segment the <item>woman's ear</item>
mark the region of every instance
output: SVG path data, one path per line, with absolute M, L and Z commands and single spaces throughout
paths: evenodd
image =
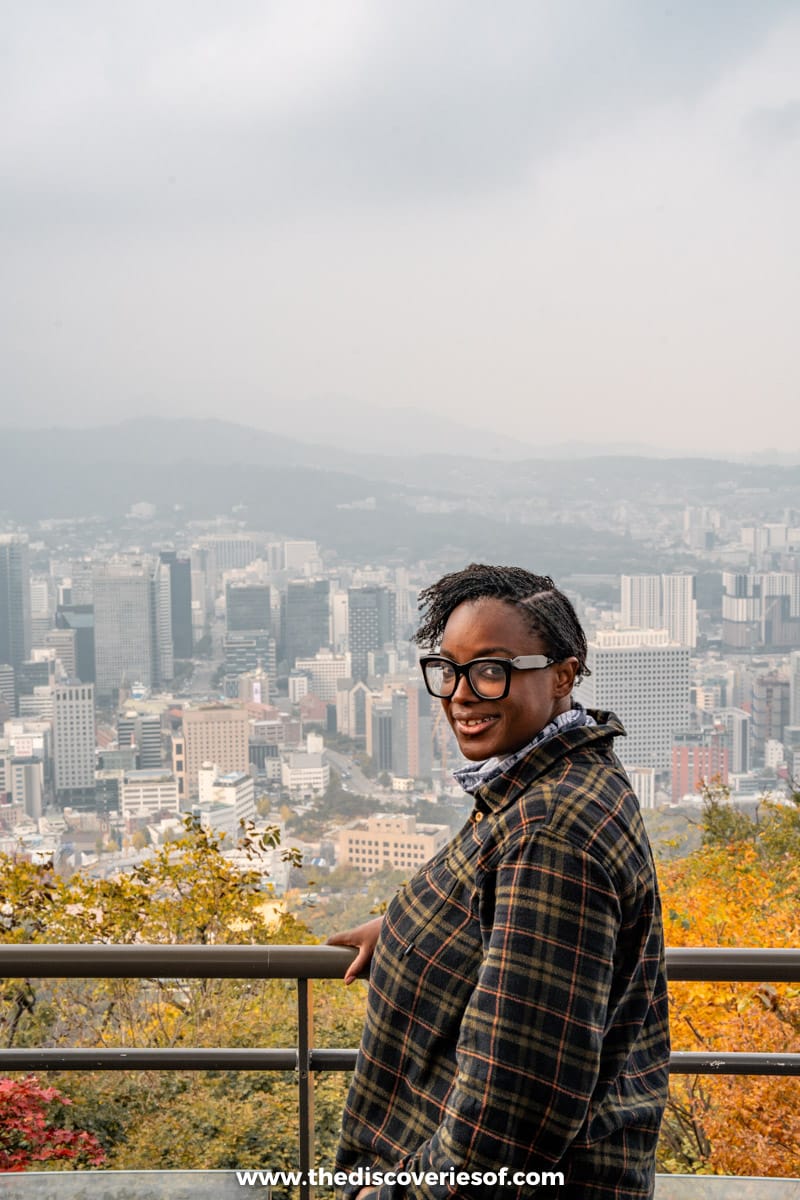
M 580 663 L 576 657 L 571 656 L 553 665 L 555 680 L 555 695 L 559 698 L 569 695 L 572 691 Z

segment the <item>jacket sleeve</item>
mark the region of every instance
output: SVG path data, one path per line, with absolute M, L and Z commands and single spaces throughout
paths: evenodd
M 484 889 L 485 953 L 478 980 L 463 1017 L 457 1051 L 457 1073 L 444 1119 L 434 1135 L 396 1168 L 416 1177 L 410 1183 L 383 1185 L 379 1191 L 380 1200 L 397 1200 L 401 1197 L 496 1196 L 498 1189 L 462 1180 L 460 1186 L 420 1178 L 427 1173 L 494 1172 L 507 1168 L 506 1184 L 511 1185 L 513 1172 L 537 1173 L 553 1169 L 561 1160 L 584 1123 L 598 1078 L 620 919 L 620 902 L 606 872 L 597 861 L 546 829 L 519 840 L 498 865 L 494 889 Z

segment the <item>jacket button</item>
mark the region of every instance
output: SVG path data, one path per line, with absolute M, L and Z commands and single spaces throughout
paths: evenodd
M 477 823 L 483 820 L 484 814 L 482 811 L 479 810 L 474 813 L 474 821 Z

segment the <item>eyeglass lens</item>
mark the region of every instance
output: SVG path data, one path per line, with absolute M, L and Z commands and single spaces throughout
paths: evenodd
M 476 694 L 485 699 L 499 698 L 505 690 L 507 670 L 503 664 L 497 662 L 477 660 L 470 665 L 467 671 L 469 682 Z M 426 664 L 425 672 L 427 684 L 434 695 L 447 699 L 455 692 L 459 673 L 453 665 L 444 660 Z

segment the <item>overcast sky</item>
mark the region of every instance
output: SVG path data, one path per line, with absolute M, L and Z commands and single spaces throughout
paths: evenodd
M 265 0 L 5 0 L 0 58 L 0 341 L 2 425 L 85 424 L 150 413 L 215 416 L 286 430 L 288 413 L 304 433 L 303 405 L 320 400 L 421 409 L 537 443 L 642 441 L 711 452 L 800 448 L 800 4 L 775 0 Z

